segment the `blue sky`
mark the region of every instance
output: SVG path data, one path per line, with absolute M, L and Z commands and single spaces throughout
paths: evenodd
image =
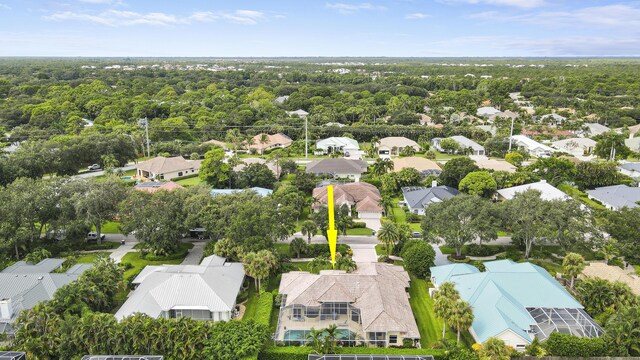
M 367 0 L 361 1 L 339 0 L 240 0 L 232 1 L 208 0 L 0 0 L 0 56 L 209 56 L 213 57 L 260 56 L 386 56 L 390 57 L 495 56 L 640 56 L 640 1 L 548 0 Z

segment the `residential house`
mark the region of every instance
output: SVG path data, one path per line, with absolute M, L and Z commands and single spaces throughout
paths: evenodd
M 230 263 L 224 258 L 213 255 L 203 259 L 200 265 L 172 265 L 146 266 L 132 283 L 136 288 L 115 315 L 116 319 L 121 320 L 126 317 L 139 313 L 145 314 L 153 318 L 176 318 L 187 317 L 198 320 L 215 321 L 227 321 L 233 319 L 236 303 L 236 299 L 243 283 L 245 275 L 242 263 Z
M 141 179 L 158 180 L 170 180 L 174 178 L 194 174 L 198 174 L 201 163 L 201 160 L 187 160 L 180 156 L 166 158 L 168 157 L 159 156 L 154 158 L 138 163 L 137 168 L 137 177 Z
M 346 137 L 331 137 L 324 139 L 316 141 L 316 148 L 319 156 L 320 155 L 337 152 L 343 153 L 348 152 L 354 152 L 360 149 L 358 142 L 354 139 Z
M 221 141 L 213 139 L 205 142 L 203 143 L 205 144 L 211 144 L 222 148 L 227 152 L 230 150 L 229 147 L 226 142 Z
M 611 131 L 611 129 L 604 125 L 597 123 L 586 123 L 583 125 L 583 129 L 580 133 L 582 136 L 587 137 L 593 137 Z
M 500 118 L 514 120 L 520 116 L 516 113 L 510 110 L 507 110 L 503 112 L 502 111 L 489 116 L 488 118 L 489 122 L 494 123 L 496 119 L 496 118 Z
M 405 168 L 413 168 L 419 171 L 423 176 L 434 175 L 439 175 L 442 171 L 440 166 L 435 162 L 431 160 L 421 157 L 398 157 L 392 159 L 394 165 L 393 170 L 394 172 L 398 172 Z
M 491 136 L 495 136 L 497 133 L 497 127 L 493 125 L 476 125 L 475 127 L 491 134 Z
M 287 95 L 284 96 L 276 97 L 275 102 L 279 104 L 282 104 L 290 97 Z
M 633 151 L 638 153 L 639 151 L 640 153 L 640 137 L 632 137 L 625 139 L 625 145 Z
M 363 182 L 356 182 L 358 183 L 333 184 L 334 194 L 334 204 L 337 206 L 348 205 L 350 215 L 354 206 L 358 218 L 363 219 L 381 219 L 384 210 L 379 204 L 381 197 L 379 190 L 373 185 Z M 312 207 L 316 212 L 322 205 L 327 206 L 328 202 L 328 193 L 327 186 L 323 186 L 313 189 L 312 196 L 316 201 Z
M 420 146 L 414 141 L 405 137 L 387 137 L 380 139 L 376 145 L 378 150 L 378 154 L 382 156 L 399 155 L 402 150 L 407 147 L 412 147 L 416 152 L 420 150 Z
M 358 182 L 362 174 L 367 172 L 368 168 L 367 162 L 360 160 L 355 160 L 340 158 L 330 158 L 328 159 L 324 159 L 313 161 L 307 164 L 306 171 L 308 173 L 312 173 L 318 175 L 331 175 L 337 179 L 350 179 Z
M 563 116 L 556 113 L 550 113 L 552 114 L 548 114 L 537 117 L 533 117 L 533 121 L 539 124 L 546 124 L 550 126 L 555 127 L 559 126 L 566 122 L 567 118 Z
M 137 184 L 134 188 L 135 190 L 140 191 L 150 192 L 152 193 L 161 190 L 170 191 L 178 189 L 183 189 L 184 187 L 179 184 L 172 181 L 164 182 L 156 182 L 150 181 L 148 182 L 141 182 Z
M 464 136 L 457 135 L 447 138 L 455 141 L 459 145 L 461 153 L 467 153 L 467 152 L 471 155 L 485 155 L 485 151 L 484 147 L 472 140 Z M 444 151 L 440 146 L 440 142 L 443 138 L 435 138 L 431 140 L 433 146 L 440 151 Z
M 623 174 L 635 179 L 640 179 L 640 162 L 637 162 L 633 163 L 625 163 L 618 166 L 619 171 Z
M 247 166 L 253 164 L 263 164 L 267 166 L 273 173 L 278 179 L 279 177 L 280 171 L 279 167 L 275 161 L 268 161 L 264 159 L 260 158 L 243 158 L 240 163 L 233 168 L 233 172 L 239 172 L 243 170 Z
M 273 190 L 260 187 L 251 187 L 253 188 L 241 189 L 213 189 L 209 192 L 213 196 L 234 194 L 245 191 L 252 191 L 258 194 L 259 196 L 264 197 L 270 196 L 273 192 Z
M 582 305 L 544 269 L 531 263 L 515 263 L 510 260 L 484 262 L 486 271 L 480 272 L 476 267 L 466 264 L 454 264 L 431 267 L 431 281 L 437 290 L 444 282 L 452 282 L 460 294 L 460 298 L 470 304 L 473 310 L 474 319 L 469 331 L 476 343 L 483 343 L 490 338 L 497 338 L 520 352 L 536 338 L 540 341 L 545 341 L 554 332 L 570 334 L 575 336 L 592 338 L 601 336 L 603 332 L 599 325 L 586 313 Z
M 633 208 L 640 206 L 640 187 L 630 187 L 626 185 L 614 185 L 612 186 L 600 187 L 592 190 L 588 190 L 587 193 L 589 199 L 596 200 L 604 205 L 607 209 L 614 210 L 619 210 L 624 207 Z
M 582 275 L 586 277 L 603 279 L 612 282 L 620 281 L 628 285 L 636 296 L 640 295 L 640 277 L 623 269 L 618 266 L 611 265 L 601 262 L 591 262 L 582 270 Z
M 273 135 L 261 133 L 257 135 L 252 138 L 252 144 L 248 147 L 250 151 L 254 151 L 262 155 L 265 151 L 281 148 L 285 148 L 289 146 L 293 143 L 292 139 L 285 135 L 280 133 L 274 134 Z
M 416 343 L 421 337 L 409 302 L 408 289 L 410 285 L 410 278 L 407 272 L 401 267 L 385 263 L 358 263 L 358 269 L 350 273 L 339 270 L 324 270 L 318 274 L 296 271 L 283 274 L 279 289 L 282 299 L 275 338 L 276 342 L 287 344 L 303 344 L 309 341 L 307 335 L 314 329 L 322 329 L 336 324 L 339 328 L 338 341 L 346 345 L 376 347 L 401 346 L 406 338 Z
M 300 118 L 306 118 L 307 115 L 309 115 L 309 113 L 301 109 L 297 109 L 299 110 L 292 111 L 288 111 L 287 114 L 291 116 L 296 116 Z
M 471 158 L 475 161 L 476 165 L 482 169 L 488 170 L 509 172 L 510 173 L 514 173 L 517 171 L 517 167 L 510 163 L 503 160 L 490 159 L 485 156 L 472 156 Z
M 550 184 L 545 180 L 540 180 L 542 181 L 497 190 L 496 198 L 499 200 L 512 200 L 517 194 L 525 192 L 529 190 L 535 190 L 540 192 L 540 197 L 544 200 L 569 200 L 572 198 L 563 192 Z
M 438 186 L 436 181 L 433 181 L 431 187 L 402 187 L 402 192 L 405 204 L 411 213 L 419 215 L 425 215 L 425 209 L 431 204 L 441 202 L 447 199 L 455 196 L 460 193 L 457 189 L 444 185 Z
M 591 139 L 587 138 L 568 138 L 570 139 L 559 140 L 552 143 L 551 146 L 559 151 L 563 152 L 568 153 L 576 157 L 581 158 L 591 155 L 595 149 L 597 142 Z
M 481 107 L 477 109 L 477 115 L 483 117 L 488 117 L 492 115 L 502 112 L 494 107 L 486 106 L 485 107 Z
M 346 126 L 347 125 L 337 122 L 330 122 L 325 124 L 322 126 L 331 127 L 337 127 L 341 128 Z
M 42 301 L 51 300 L 58 289 L 78 279 L 81 273 L 90 268 L 91 264 L 78 264 L 73 266 L 64 273 L 51 273 L 55 270 L 61 268 L 65 260 L 48 258 L 36 264 L 32 264 L 24 261 L 19 261 L 1 271 L 0 272 L 0 334 L 13 334 L 13 324 L 22 310 L 29 310 Z
M 555 150 L 548 146 L 540 143 L 526 136 L 522 135 L 515 135 L 511 137 L 511 139 L 513 144 L 517 147 L 525 149 L 530 155 L 538 157 L 549 157 Z

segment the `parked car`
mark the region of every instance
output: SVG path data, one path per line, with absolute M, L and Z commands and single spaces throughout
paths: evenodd
M 101 169 L 101 166 L 98 164 L 93 164 L 89 166 L 88 165 L 88 170 L 91 171 L 96 171 Z
M 90 242 L 97 242 L 98 238 L 97 232 L 93 231 L 87 234 L 87 241 Z M 103 241 L 104 241 L 106 237 L 105 234 L 101 234 L 100 236 L 100 240 Z
M 420 232 L 412 232 L 411 235 L 413 238 L 420 238 L 422 237 L 422 233 Z
M 345 152 L 344 153 L 345 158 L 346 157 L 350 157 L 350 153 L 347 151 Z

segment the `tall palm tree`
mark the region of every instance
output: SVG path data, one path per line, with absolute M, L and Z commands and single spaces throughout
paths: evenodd
M 315 222 L 311 220 L 307 220 L 303 222 L 301 227 L 301 231 L 303 235 L 307 236 L 308 244 L 311 244 L 311 237 L 315 234 L 318 229 L 318 228 Z
M 511 348 L 507 347 L 504 341 L 497 338 L 491 337 L 484 343 L 480 352 L 480 359 L 501 360 L 509 360 L 511 353 Z
M 459 300 L 453 304 L 451 315 L 451 322 L 453 326 L 457 331 L 457 343 L 459 343 L 461 331 L 468 329 L 473 324 L 474 315 L 471 306 L 465 301 Z
M 335 352 L 334 350 L 335 348 L 338 332 L 338 326 L 337 324 L 333 324 L 324 330 L 325 336 L 324 343 L 325 341 L 325 354 L 331 354 Z
M 434 301 L 434 311 L 437 316 L 443 319 L 442 339 L 444 339 L 446 330 L 447 322 L 451 316 L 453 305 L 461 298 L 453 283 L 451 282 L 445 282 L 440 285 L 437 291 L 435 291 L 433 295 Z
M 393 216 L 395 221 L 395 215 L 392 210 L 393 208 L 393 200 L 390 196 L 386 194 L 382 194 L 382 195 L 378 203 L 379 207 L 380 205 L 384 210 L 386 216 L 388 217 Z
M 305 252 L 308 246 L 304 241 L 304 240 L 298 237 L 296 237 L 291 241 L 290 246 L 290 250 L 293 255 L 297 258 L 300 258 Z
M 384 159 L 378 158 L 374 163 L 372 166 L 372 174 L 379 177 L 387 173 L 388 171 L 393 170 L 394 165 L 393 164 L 393 163 L 390 159 L 386 158 Z
M 391 222 L 387 221 L 382 224 L 380 229 L 376 234 L 379 240 L 380 240 L 384 243 L 386 248 L 387 256 L 390 256 L 394 244 L 400 240 L 400 235 L 398 230 L 395 224 Z
M 571 278 L 570 285 L 571 288 L 574 288 L 574 279 L 584 270 L 585 266 L 585 261 L 583 257 L 579 254 L 575 253 L 567 253 L 564 258 L 562 263 L 563 269 L 563 273 Z

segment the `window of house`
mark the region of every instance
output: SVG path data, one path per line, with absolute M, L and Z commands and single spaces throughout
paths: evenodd
M 178 172 L 178 176 L 181 177 L 179 176 L 183 176 L 183 172 Z
M 351 319 L 353 322 L 360 323 L 360 311 L 357 309 L 352 309 L 351 314 Z
M 302 316 L 302 308 L 293 308 L 293 317 L 296 318 L 301 318 Z
M 393 344 L 397 343 L 398 339 L 398 336 L 396 335 L 390 335 L 389 340 L 390 343 Z
M 310 318 L 315 318 L 319 316 L 320 309 L 316 307 L 308 307 L 306 310 L 306 316 Z

